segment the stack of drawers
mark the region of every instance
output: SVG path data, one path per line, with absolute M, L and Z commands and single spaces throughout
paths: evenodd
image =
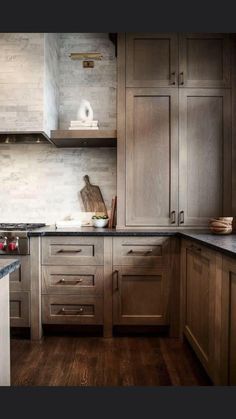
M 42 322 L 45 324 L 84 324 L 103 325 L 103 297 L 104 259 L 104 239 L 101 237 L 58 236 L 44 237 L 42 240 Z

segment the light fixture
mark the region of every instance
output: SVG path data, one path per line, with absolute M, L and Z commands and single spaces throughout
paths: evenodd
M 70 53 L 69 57 L 73 60 L 101 60 L 103 57 L 104 56 L 100 53 L 93 52 L 89 53 Z

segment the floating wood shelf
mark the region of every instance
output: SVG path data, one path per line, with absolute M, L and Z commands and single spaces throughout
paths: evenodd
M 115 130 L 103 130 L 99 129 L 97 130 L 55 130 L 51 131 L 51 141 L 58 147 L 116 147 L 117 131 Z

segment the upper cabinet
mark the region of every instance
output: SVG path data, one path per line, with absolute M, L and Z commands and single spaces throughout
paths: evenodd
M 229 35 L 217 34 L 189 33 L 191 34 L 182 34 L 179 38 L 179 87 L 230 87 L 230 42 Z
M 191 34 L 145 33 L 143 34 L 127 34 L 126 39 L 126 86 L 131 87 L 230 87 L 230 35 L 217 34 L 189 33 Z
M 176 113 L 178 101 L 178 93 L 176 89 L 158 88 L 143 88 L 137 89 L 130 88 L 126 90 L 126 134 L 127 138 L 126 155 L 126 221 L 128 226 L 166 226 L 177 221 L 176 216 L 178 197 L 178 117 Z
M 194 226 L 203 227 L 207 225 L 210 217 L 228 216 L 232 214 L 232 180 L 231 165 L 232 143 L 232 101 L 230 71 L 231 56 L 232 52 L 230 35 L 218 34 L 140 34 L 119 34 L 118 51 L 118 117 L 117 121 L 118 173 L 117 180 L 118 212 L 117 223 L 119 227 L 129 227 Z
M 207 225 L 209 218 L 231 214 L 231 136 L 231 97 L 229 89 L 194 89 L 186 88 L 180 90 L 179 97 L 179 212 L 181 225 L 198 226 Z
M 139 34 L 132 33 L 126 35 L 126 60 L 127 64 L 126 69 L 126 87 L 162 87 L 177 86 L 178 54 L 178 39 L 177 34 L 159 33 L 137 33 Z

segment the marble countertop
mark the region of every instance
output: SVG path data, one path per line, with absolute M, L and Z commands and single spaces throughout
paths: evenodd
M 54 224 L 53 226 L 47 226 L 40 229 L 29 232 L 29 236 L 115 236 L 134 236 L 147 237 L 170 236 L 180 237 L 196 241 L 213 249 L 224 253 L 230 256 L 236 256 L 236 234 L 224 235 L 218 235 L 210 233 L 208 229 L 185 229 L 163 228 L 148 230 L 129 229 L 125 230 L 121 229 L 97 228 L 92 227 L 70 228 L 57 229 Z
M 13 272 L 20 267 L 20 262 L 19 260 L 11 259 L 6 259 L 2 258 L 4 259 L 0 259 L 0 279 L 9 274 Z

